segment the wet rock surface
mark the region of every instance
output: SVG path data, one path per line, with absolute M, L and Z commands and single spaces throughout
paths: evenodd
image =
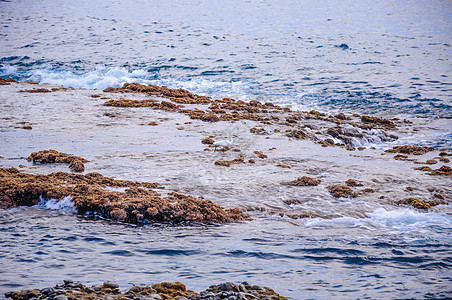
M 187 290 L 186 286 L 182 283 L 178 282 L 167 282 L 157 283 L 150 286 L 134 286 L 125 292 L 121 292 L 117 283 L 106 282 L 101 285 L 88 287 L 80 283 L 69 280 L 64 280 L 63 284 L 59 284 L 53 287 L 38 289 L 19 291 L 12 291 L 5 294 L 5 297 L 15 300 L 42 299 L 64 300 L 87 299 L 101 299 L 124 300 L 128 299 L 139 300 L 218 300 L 222 299 L 233 300 L 248 300 L 252 299 L 263 300 L 285 300 L 288 299 L 278 294 L 273 290 L 267 287 L 256 285 L 252 285 L 247 282 L 243 282 L 239 284 L 228 282 L 210 286 L 207 290 L 197 293 L 191 290 Z
M 165 222 L 178 223 L 194 222 L 203 223 L 224 223 L 246 219 L 245 215 L 238 209 L 225 209 L 202 197 L 198 198 L 173 192 L 164 197 L 152 189 L 161 187 L 157 183 L 137 182 L 118 180 L 105 177 L 98 173 L 91 173 L 84 175 L 79 175 L 60 172 L 47 175 L 36 175 L 23 173 L 14 168 L 0 168 L 0 208 L 7 208 L 21 206 L 30 206 L 35 205 L 43 199 L 47 200 L 54 199 L 60 200 L 67 196 L 72 196 L 74 205 L 79 214 L 96 213 L 106 218 L 129 223 Z M 108 191 L 106 187 L 121 187 L 126 188 L 124 192 Z
M 59 152 L 55 150 L 44 150 L 37 152 L 33 152 L 26 160 L 36 163 L 68 163 L 71 170 L 75 172 L 84 172 L 85 168 L 84 163 L 89 161 L 83 158 Z
M 353 191 L 350 187 L 341 185 L 331 185 L 333 186 L 328 186 L 328 190 L 334 197 L 338 198 L 343 197 L 343 198 L 350 197 L 357 197 L 357 193 Z
M 284 185 L 299 186 L 316 186 L 320 184 L 321 182 L 321 180 L 320 179 L 316 179 L 306 176 L 302 176 L 293 181 L 287 182 L 283 182 Z

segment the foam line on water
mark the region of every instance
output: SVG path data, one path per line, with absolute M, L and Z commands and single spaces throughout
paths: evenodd
M 13 66 L 0 67 L 0 77 L 13 77 L 20 80 L 60 85 L 67 87 L 93 89 L 104 89 L 108 87 L 120 87 L 125 83 L 137 82 L 143 84 L 165 85 L 171 88 L 183 88 L 195 93 L 207 95 L 215 95 L 224 97 L 229 96 L 234 96 L 238 98 L 246 98 L 246 94 L 250 94 L 250 83 L 242 82 L 225 82 L 202 78 L 179 79 L 171 77 L 159 78 L 157 74 L 153 72 L 149 72 L 142 69 L 132 70 L 116 67 L 99 67 L 93 70 L 82 73 L 78 73 L 67 70 L 57 70 L 50 68 L 42 68 L 25 71 L 21 71 Z
M 404 232 L 409 231 L 416 231 L 421 229 L 426 230 L 433 229 L 448 230 L 452 229 L 452 217 L 446 214 L 433 212 L 419 212 L 413 209 L 408 208 L 393 210 L 388 210 L 384 208 L 379 208 L 374 211 L 366 214 L 368 218 L 363 218 L 343 217 L 331 219 L 323 219 L 319 218 L 307 219 L 305 222 L 305 226 L 310 227 L 333 227 L 337 226 L 348 227 L 352 227 L 373 228 L 377 227 Z

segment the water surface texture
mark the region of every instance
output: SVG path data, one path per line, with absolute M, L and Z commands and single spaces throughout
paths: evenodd
M 266 285 L 291 299 L 371 299 L 452 297 L 452 221 L 450 205 L 440 205 L 427 212 L 408 207 L 397 207 L 377 196 L 397 197 L 407 185 L 413 186 L 421 196 L 430 195 L 438 186 L 448 202 L 452 197 L 450 177 L 438 179 L 413 170 L 413 165 L 380 155 L 382 150 L 405 144 L 434 146 L 444 150 L 452 150 L 451 1 L 118 1 L 12 1 L 0 1 L 0 77 L 81 88 L 41 95 L 17 94 L 18 88 L 7 86 L 0 91 L 0 166 L 5 167 L 23 165 L 24 171 L 38 173 L 68 170 L 59 166 L 36 166 L 24 160 L 31 152 L 52 148 L 89 159 L 87 170 L 119 179 L 160 182 L 169 189 L 207 198 L 225 207 L 239 207 L 250 211 L 253 221 L 219 226 L 134 226 L 77 216 L 71 207 L 48 202 L 37 206 L 0 211 L 0 292 L 55 285 L 65 279 L 78 280 L 87 285 L 111 281 L 119 283 L 122 289 L 164 281 L 180 281 L 196 291 L 227 281 Z M 258 139 L 249 133 L 250 121 L 233 125 L 192 123 L 181 130 L 174 129 L 190 119 L 185 116 L 170 117 L 161 111 L 105 108 L 102 100 L 90 96 L 109 86 L 119 87 L 127 81 L 178 87 L 211 97 L 269 101 L 292 109 L 367 114 L 388 118 L 395 117 L 410 119 L 419 131 L 398 132 L 398 140 L 389 142 L 376 139 L 363 145 L 377 149 L 351 154 L 340 148 L 319 149 L 309 142 Z M 204 152 L 200 139 L 211 134 L 224 139 L 232 130 L 238 134 L 237 145 L 247 150 L 278 148 L 269 159 L 294 165 L 286 174 L 272 165 L 257 165 L 250 174 L 246 168 L 213 169 L 213 162 L 223 156 Z M 331 198 L 325 187 L 326 183 L 342 182 L 352 177 L 381 189 L 377 193 L 357 200 Z M 321 177 L 325 184 L 313 191 L 281 187 L 280 182 L 305 174 Z M 278 216 L 293 211 L 314 213 L 328 218 L 293 219 Z M 22 120 L 34 126 L 31 132 L 14 128 Z M 197 170 L 196 177 L 176 167 L 183 164 Z M 150 128 L 138 124 L 158 120 L 159 126 Z M 287 205 L 282 200 L 301 199 L 301 204 Z M 105 111 L 117 114 L 120 118 L 112 119 L 104 116 Z

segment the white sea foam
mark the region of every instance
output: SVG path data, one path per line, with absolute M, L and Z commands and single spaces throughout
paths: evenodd
M 352 227 L 373 228 L 377 227 L 381 229 L 385 228 L 391 231 L 402 231 L 400 232 L 426 230 L 437 228 L 441 230 L 447 230 L 452 229 L 452 216 L 441 213 L 431 212 L 419 212 L 408 208 L 393 210 L 388 210 L 383 208 L 379 208 L 372 212 L 366 214 L 368 218 L 363 218 L 343 217 L 331 219 L 323 219 L 319 218 L 309 219 L 305 220 L 305 226 L 310 227 Z
M 124 68 L 112 67 L 99 67 L 91 71 L 83 73 L 45 68 L 36 69 L 28 71 L 19 71 L 13 66 L 0 67 L 0 76 L 6 77 L 13 76 L 23 80 L 60 85 L 67 87 L 94 89 L 104 89 L 108 87 L 119 87 L 126 83 L 137 82 L 143 84 L 165 85 L 171 88 L 183 88 L 198 94 L 211 95 L 215 95 L 223 97 L 234 97 L 240 99 L 246 99 L 250 92 L 250 84 L 241 82 L 224 82 L 201 78 L 182 79 L 169 77 L 165 78 L 156 78 L 154 73 L 140 69 L 131 71 Z
M 425 213 L 416 211 L 408 208 L 395 210 L 387 210 L 383 208 L 379 208 L 373 212 L 366 215 L 372 220 L 380 224 L 392 227 L 417 228 L 429 227 L 434 226 L 438 226 L 444 228 L 452 228 L 452 217 L 445 214 L 440 213 L 430 212 Z
M 76 213 L 77 211 L 72 201 L 74 199 L 70 196 L 65 196 L 62 200 L 58 201 L 55 199 L 46 200 L 41 197 L 40 196 L 41 201 L 37 204 L 37 206 L 42 207 L 53 210 L 63 210 L 61 211 Z

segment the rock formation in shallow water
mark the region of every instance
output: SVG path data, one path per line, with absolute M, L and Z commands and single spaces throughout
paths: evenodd
M 37 205 L 42 198 L 46 200 L 53 199 L 60 200 L 69 195 L 73 198 L 73 202 L 79 214 L 84 214 L 88 212 L 97 213 L 106 218 L 129 223 L 167 222 L 180 224 L 188 222 L 205 223 L 224 223 L 246 219 L 246 215 L 240 209 L 224 209 L 210 201 L 204 199 L 176 193 L 170 193 L 164 197 L 152 189 L 160 187 L 157 183 L 135 182 L 111 179 L 98 173 L 91 173 L 84 175 L 60 172 L 47 175 L 36 175 L 23 173 L 14 168 L 5 169 L 0 167 L 0 208 L 4 209 L 12 207 Z M 105 187 L 122 187 L 126 188 L 124 192 L 107 191 Z
M 352 189 L 347 186 L 339 185 L 333 185 L 327 187 L 328 190 L 333 196 L 337 198 L 342 197 L 357 197 L 357 193 L 355 193 Z
M 84 168 L 84 163 L 89 161 L 80 157 L 74 156 L 59 152 L 55 150 L 43 150 L 38 152 L 34 152 L 26 159 L 35 163 L 69 163 L 69 167 L 72 171 L 77 172 L 84 172 L 85 166 Z
M 281 183 L 285 185 L 300 186 L 315 186 L 319 185 L 321 181 L 320 179 L 316 179 L 306 176 L 302 176 L 293 181 L 287 182 L 286 182 Z

